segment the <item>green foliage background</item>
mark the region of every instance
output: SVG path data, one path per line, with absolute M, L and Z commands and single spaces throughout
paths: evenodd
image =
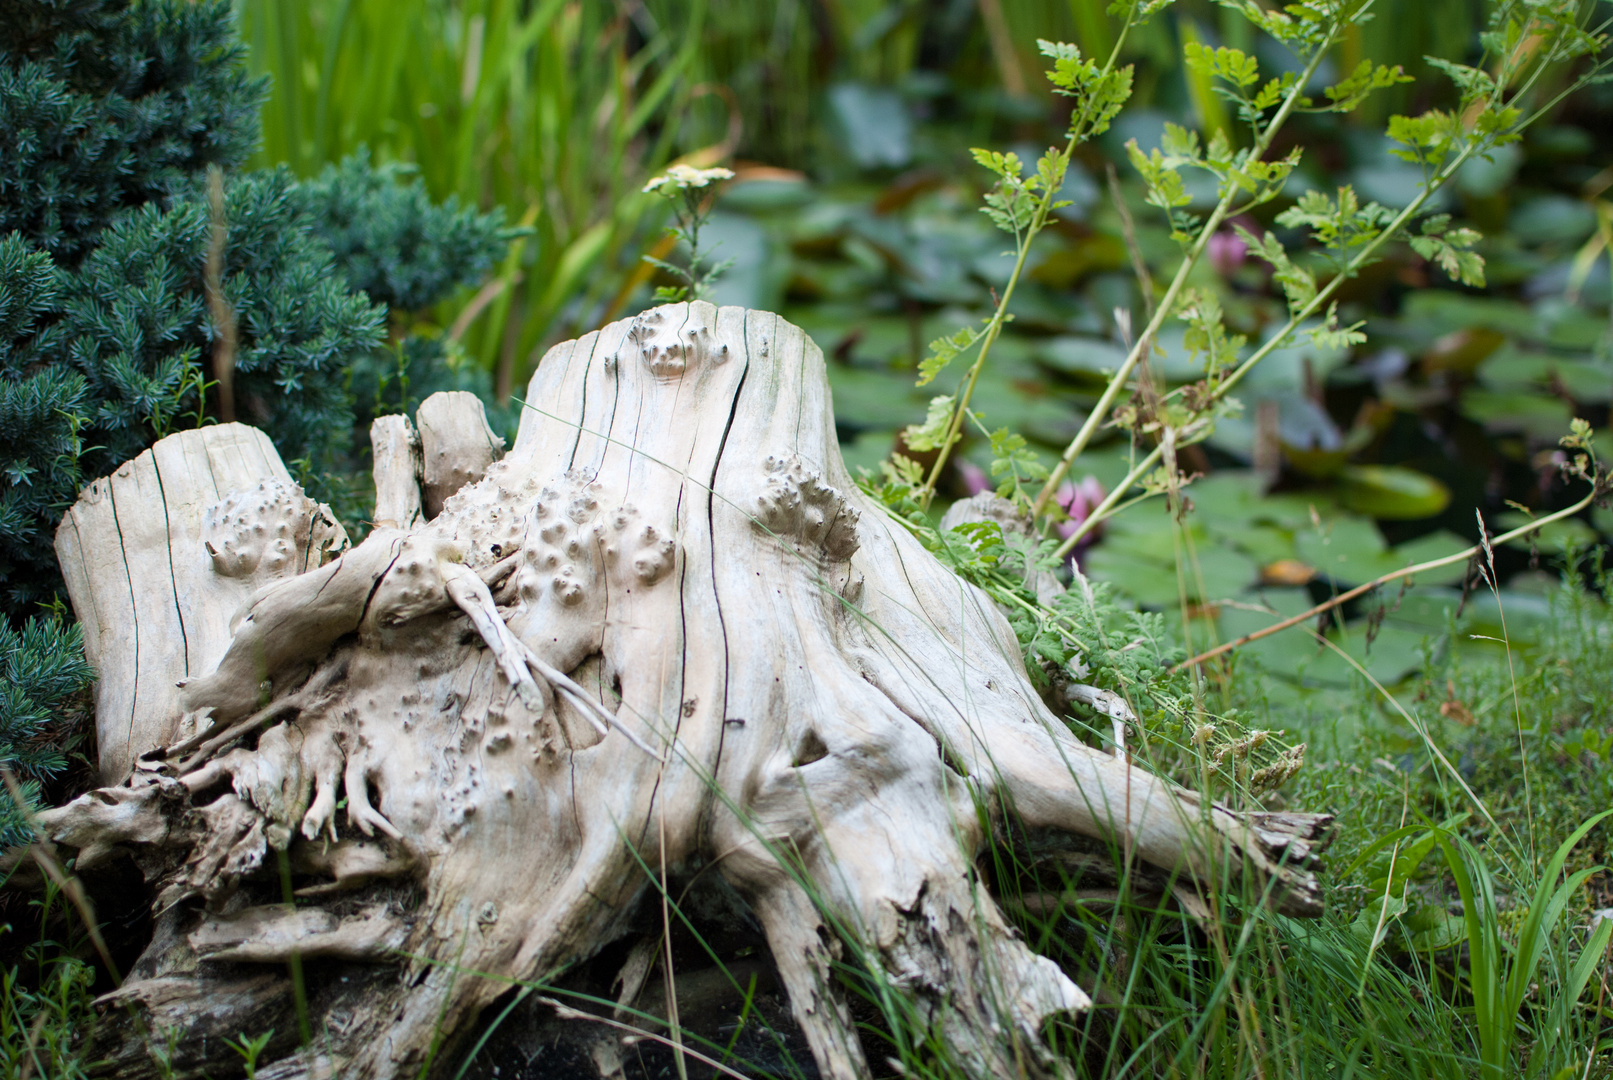
M 1116 41 L 1116 20 L 1091 0 L 744 2 L 740 0 L 652 0 L 632 5 L 413 3 L 393 26 L 379 4 L 306 4 L 295 15 L 249 0 L 241 6 L 256 69 L 276 75 L 262 157 L 308 174 L 361 141 L 381 160 L 418 162 L 429 190 L 495 205 L 536 230 L 498 271 L 494 295 L 464 330 L 467 353 L 513 397 L 546 346 L 649 303 L 660 221 L 637 187 L 671 160 L 736 168 L 701 235 L 736 263 L 712 299 L 781 311 L 824 346 L 847 460 L 873 470 L 925 414 L 924 345 L 988 316 L 1013 260 L 978 206 L 995 177 L 973 162 L 972 147 L 1014 150 L 1027 163 L 1060 139 L 1068 117 L 1044 84 L 1036 39 L 1067 40 L 1101 59 Z M 1070 1049 L 1080 1069 L 1195 1074 L 1470 1075 L 1480 1052 L 1465 1007 L 1460 935 L 1443 930 L 1454 879 L 1436 852 L 1401 877 L 1356 854 L 1408 821 L 1444 822 L 1464 812 L 1465 796 L 1428 747 L 1441 746 L 1496 821 L 1463 820 L 1509 897 L 1527 894 L 1552 843 L 1604 805 L 1608 614 L 1590 561 L 1562 577 L 1567 553 L 1607 542 L 1613 518 L 1602 509 L 1497 554 L 1497 588 L 1464 596 L 1461 568 L 1337 612 L 1317 637 L 1302 628 L 1258 642 L 1200 685 L 1104 668 L 1161 705 L 1149 729 L 1158 768 L 1231 794 L 1284 744 L 1308 743 L 1307 767 L 1265 801 L 1344 812 L 1332 883 L 1337 911 L 1315 929 L 1278 921 L 1201 951 L 1142 911 L 1133 937 L 1076 908 L 1061 921 L 1026 918 L 1025 933 L 1067 961 L 1129 988 L 1113 1014 L 1099 1009 Z M 1602 84 L 1564 101 L 1516 147 L 1467 165 L 1434 209 L 1483 234 L 1484 288 L 1450 281 L 1429 250 L 1396 249 L 1340 291 L 1339 325 L 1364 324 L 1365 342 L 1299 343 L 1276 350 L 1238 391 L 1244 408 L 1186 463 L 1192 511 L 1178 519 L 1156 501 L 1120 513 L 1081 555 L 1086 574 L 1109 589 L 1108 604 L 1063 615 L 1125 659 L 1177 659 L 1405 565 L 1460 550 L 1479 536 L 1476 507 L 1492 532 L 1577 499 L 1553 459 L 1574 415 L 1605 431 L 1613 383 L 1605 254 L 1613 98 Z M 1297 65 L 1228 7 L 1185 0 L 1126 39 L 1121 61 L 1135 64 L 1135 93 L 1109 134 L 1079 149 L 1060 196 L 1071 201 L 1039 241 L 973 398 L 985 424 L 1023 437 L 1017 450 L 970 429 L 922 528 L 948 500 L 984 482 L 993 458 L 1042 463 L 1068 442 L 1126 352 L 1116 309 L 1141 326 L 1147 309 L 1137 261 L 1160 283 L 1180 255 L 1122 148 L 1160 146 L 1167 120 L 1240 144 L 1233 107 L 1180 60 L 1188 45 L 1240 47 L 1277 74 Z M 1273 152 L 1305 151 L 1284 196 L 1234 224 L 1303 250 L 1304 232 L 1277 219 L 1307 190 L 1331 195 L 1343 183 L 1389 207 L 1410 202 L 1422 176 L 1382 135 L 1390 115 L 1453 107 L 1458 92 L 1424 56 L 1472 62 L 1487 8 L 1474 0 L 1392 1 L 1347 34 L 1317 77 L 1333 83 L 1365 59 L 1404 69 L 1410 80 L 1376 90 L 1353 114 L 1299 116 Z M 1283 291 L 1228 227 L 1188 283 L 1216 299 L 1232 332 L 1258 346 L 1286 312 Z M 1135 459 L 1129 439 L 1107 430 L 1081 458 L 1075 478 L 1111 487 Z M 1151 374 L 1163 392 L 1198 378 L 1183 327 L 1163 334 Z M 935 538 L 936 547 L 982 582 L 1003 572 L 992 538 Z M 1586 941 L 1584 913 L 1609 895 L 1599 877 L 1574 898 L 1579 921 L 1552 939 L 1564 958 Z M 1019 628 L 1033 651 L 1069 659 L 1045 612 Z M 1584 869 L 1606 856 L 1596 831 L 1571 856 Z M 1186 211 L 1203 214 L 1213 193 L 1190 186 Z M 1124 652 L 1146 627 L 1157 648 Z M 1319 270 L 1324 252 L 1299 251 L 1299 265 Z M 1282 732 L 1257 752 L 1247 747 L 1259 731 Z
M 309 489 L 361 523 L 366 423 L 442 387 L 477 389 L 506 428 L 543 348 L 650 303 L 665 208 L 641 186 L 670 162 L 734 167 L 704 234 L 735 264 L 713 299 L 781 311 L 825 347 L 847 460 L 874 469 L 925 414 L 923 344 L 980 323 L 1010 274 L 1004 238 L 977 209 L 995 179 L 970 150 L 1012 150 L 1028 163 L 1062 137 L 1069 117 L 1043 81 L 1037 38 L 1072 42 L 1101 59 L 1116 42 L 1116 23 L 1095 0 L 316 0 L 0 2 L 0 130 L 19 134 L 0 161 L 0 754 L 36 790 L 63 772 L 81 730 L 88 674 L 59 602 L 50 533 L 79 488 L 175 428 L 218 419 L 204 266 L 213 225 L 205 169 L 224 170 L 224 289 L 238 321 L 236 400 L 241 417 L 268 430 Z M 1278 348 L 1239 390 L 1244 408 L 1186 460 L 1192 512 L 1175 516 L 1156 500 L 1122 512 L 1080 554 L 1102 602 L 1018 619 L 1034 660 L 1073 660 L 1052 618 L 1109 655 L 1097 678 L 1146 699 L 1153 766 L 1229 798 L 1342 812 L 1329 918 L 1313 928 L 1235 910 L 1207 929 L 1134 905 L 1129 932 L 1090 907 L 1013 917 L 1039 948 L 1125 993 L 1061 1036 L 1078 1070 L 1207 1075 L 1484 1075 L 1500 1034 L 1474 1020 L 1473 934 L 1452 914 L 1461 877 L 1497 880 L 1500 902 L 1465 907 L 1513 937 L 1557 842 L 1613 799 L 1609 585 L 1595 552 L 1613 536 L 1613 513 L 1592 510 L 1497 556 L 1493 587 L 1468 594 L 1459 571 L 1341 610 L 1324 626 L 1260 640 L 1203 681 L 1160 678 L 1162 664 L 1479 537 L 1476 507 L 1494 532 L 1578 497 L 1557 471 L 1557 441 L 1575 415 L 1606 431 L 1613 383 L 1607 244 L 1613 243 L 1613 92 L 1603 83 L 1562 101 L 1515 146 L 1465 166 L 1436 208 L 1483 236 L 1484 286 L 1445 276 L 1437 244 L 1398 249 L 1340 291 L 1340 323 L 1366 335 Z M 1181 59 L 1189 47 L 1237 46 L 1274 73 L 1298 66 L 1230 7 L 1184 0 L 1125 39 L 1135 93 L 1108 133 L 1080 148 L 972 399 L 987 426 L 1018 433 L 1013 447 L 969 428 L 935 506 L 909 509 L 926 529 L 946 501 L 986 483 L 993 459 L 1045 466 L 1094 406 L 1155 294 L 1180 253 L 1123 146 L 1165 146 L 1167 120 L 1240 147 L 1235 107 Z M 1318 82 L 1334 82 L 1364 59 L 1402 67 L 1411 80 L 1378 89 L 1354 114 L 1299 116 L 1274 151 L 1304 150 L 1284 195 L 1218 234 L 1189 283 L 1221 307 L 1229 330 L 1258 346 L 1287 313 L 1282 287 L 1247 244 L 1269 229 L 1314 270 L 1326 259 L 1297 226 L 1343 183 L 1389 207 L 1412 199 L 1421 173 L 1383 138 L 1390 115 L 1453 107 L 1458 92 L 1424 57 L 1473 60 L 1486 11 L 1478 0 L 1386 0 L 1328 56 Z M 1551 927 L 1544 986 L 1562 987 L 1593 942 L 1588 913 L 1613 901 L 1605 872 L 1582 881 L 1562 930 Z M 1530 1048 L 1570 1028 L 1581 1042 L 1546 1059 L 1590 1068 L 1606 1015 L 1573 1007 L 1541 1004 L 1518 1014 Z M 89 972 L 66 963 L 38 987 L 6 992 L 18 1015 L 84 1016 Z M 1000 537 L 934 537 L 963 573 L 1014 591 Z M 1137 457 L 1125 432 L 1105 429 L 1072 478 L 1110 488 Z M 1162 393 L 1197 379 L 1188 326 L 1163 333 L 1148 376 Z M 1248 776 L 1303 741 L 1309 765 L 1276 791 L 1250 792 Z M 1566 857 L 1573 872 L 1606 860 L 1599 830 Z M 25 838 L 21 819 L 1 800 L 0 842 Z M 1215 193 L 1188 185 L 1184 212 L 1203 214 Z M 900 1056 L 943 1073 L 944 1047 Z
M 356 432 L 384 393 L 376 377 L 407 351 L 427 376 L 444 352 L 440 341 L 408 337 L 398 321 L 479 280 L 504 254 L 511 235 L 500 215 L 433 201 L 397 167 L 372 170 L 359 154 L 301 183 L 287 169 L 241 170 L 259 140 L 258 115 L 268 84 L 248 74 L 227 3 L 109 3 L 0 4 L 0 124 L 15 144 L 0 162 L 0 583 L 8 693 L 0 703 L 0 763 L 37 783 L 60 773 L 78 734 L 57 719 L 89 682 L 76 630 L 42 608 L 60 611 L 59 578 L 51 545 L 56 523 L 83 483 L 107 473 L 171 430 L 217 418 L 216 376 L 222 330 L 208 313 L 206 270 L 216 217 L 206 191 L 206 169 L 224 170 L 220 291 L 238 329 L 232 363 L 238 418 L 266 429 L 309 488 L 351 514 L 356 509 L 346 477 L 360 463 Z M 23 835 L 8 798 L 0 822 L 8 843 Z

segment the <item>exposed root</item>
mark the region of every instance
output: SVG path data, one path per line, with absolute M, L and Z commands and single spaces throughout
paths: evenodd
M 227 916 L 208 916 L 187 938 L 197 957 L 202 960 L 283 963 L 294 957 L 333 958 L 360 961 L 394 960 L 407 939 L 408 924 L 384 905 L 371 905 L 355 915 L 341 919 L 319 908 L 288 908 L 282 905 L 242 909 Z

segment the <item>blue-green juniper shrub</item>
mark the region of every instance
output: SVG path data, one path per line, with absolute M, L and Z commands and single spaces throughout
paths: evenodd
M 217 285 L 236 325 L 231 367 L 235 418 L 264 428 L 305 486 L 353 519 L 371 410 L 412 405 L 409 393 L 446 381 L 442 338 L 410 334 L 420 312 L 479 282 L 504 255 L 512 234 L 501 217 L 450 202 L 439 206 L 398 166 L 373 167 L 363 153 L 306 182 L 283 170 L 237 172 L 258 141 L 258 115 L 267 86 L 247 75 L 229 4 L 220 0 L 0 0 L 0 127 L 9 137 L 0 165 L 0 660 L 7 678 L 0 704 L 0 759 L 33 785 L 65 767 L 57 718 L 90 683 L 77 628 L 59 618 L 62 589 L 52 546 L 55 525 L 82 487 L 174 431 L 220 419 L 216 363 L 225 334 L 210 313 L 208 267 L 218 215 L 209 196 L 209 169 L 221 170 L 223 239 Z M 20 839 L 14 806 L 0 798 L 0 843 Z

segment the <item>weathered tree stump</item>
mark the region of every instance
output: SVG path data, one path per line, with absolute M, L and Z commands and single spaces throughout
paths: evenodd
M 551 349 L 533 378 L 517 443 L 502 461 L 475 420 L 452 421 L 475 481 L 432 508 L 432 447 L 421 461 L 404 421 L 377 438 L 377 479 L 397 509 L 358 547 L 257 592 L 216 667 L 188 680 L 169 717 L 192 716 L 200 730 L 135 764 L 130 779 L 46 815 L 53 837 L 80 850 L 81 869 L 119 849 L 131 851 L 152 884 L 158 933 L 122 996 L 178 1032 L 184 1067 L 218 1069 L 228 1054 L 192 1048 L 203 1031 L 260 1030 L 285 1009 L 284 979 L 264 981 L 262 964 L 315 956 L 351 961 L 364 979 L 314 991 L 315 1041 L 275 1064 L 271 1075 L 412 1076 L 515 978 L 545 977 L 619 935 L 637 898 L 663 873 L 720 872 L 760 918 L 796 1016 L 826 1077 L 865 1077 L 870 1072 L 831 966 L 849 936 L 975 1075 L 1056 1074 L 1039 1032 L 1046 1017 L 1087 1007 L 1086 993 L 1015 937 L 973 870 L 990 828 L 1036 837 L 1039 850 L 1106 840 L 1190 886 L 1228 867 L 1271 881 L 1274 904 L 1297 915 L 1320 910 L 1309 847 L 1323 819 L 1299 815 L 1239 817 L 1077 741 L 1035 694 L 1004 617 L 856 490 L 838 452 L 821 350 L 777 315 L 698 303 L 662 307 Z M 280 851 L 301 889 L 295 910 L 278 904 Z M 108 1051 L 129 1076 L 141 1072 L 133 1037 Z M 423 504 L 397 478 L 423 468 L 429 487 Z M 442 448 L 441 423 L 422 408 L 421 428 Z
M 170 741 L 180 719 L 178 682 L 214 670 L 232 639 L 231 619 L 258 588 L 323 564 L 347 546 L 347 536 L 327 507 L 306 498 L 291 479 L 273 445 L 260 430 L 233 422 L 172 435 L 87 488 L 57 530 L 55 547 L 72 603 L 83 627 L 86 653 L 98 672 L 97 739 L 103 779 L 114 782 L 126 776 L 139 753 Z

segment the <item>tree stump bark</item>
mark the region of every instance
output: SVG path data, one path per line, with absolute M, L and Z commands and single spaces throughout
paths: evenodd
M 172 435 L 89 487 L 63 519 L 54 543 L 73 607 L 83 627 L 86 655 L 98 674 L 96 727 L 102 779 L 115 782 L 128 774 L 137 755 L 170 741 L 180 720 L 178 683 L 213 670 L 232 640 L 231 618 L 258 588 L 323 564 L 347 546 L 347 535 L 328 508 L 306 498 L 291 479 L 270 440 L 258 429 L 233 422 Z
M 1325 819 L 1300 815 L 1239 817 L 1081 743 L 1043 704 L 1027 679 L 1011 629 L 986 596 L 958 579 L 856 489 L 838 451 L 821 350 L 776 315 L 699 303 L 659 308 L 552 349 L 534 374 L 516 446 L 422 523 L 378 527 L 360 546 L 258 592 L 215 668 L 188 682 L 170 712 L 208 718 L 212 725 L 139 764 L 129 779 L 45 816 L 54 839 L 79 848 L 81 868 L 119 848 L 133 852 L 152 884 L 159 931 L 123 998 L 161 1000 L 163 1023 L 198 1032 L 218 1027 L 211 988 L 297 954 L 351 961 L 370 973 L 357 999 L 315 995 L 316 1039 L 275 1066 L 273 1076 L 413 1077 L 514 978 L 541 978 L 591 954 L 620 934 L 636 899 L 668 873 L 719 872 L 753 907 L 823 1075 L 850 1080 L 870 1073 L 833 968 L 848 942 L 976 1076 L 1059 1074 L 1040 1034 L 1045 1018 L 1088 1006 L 1083 989 L 1017 939 L 974 872 L 989 830 L 1108 841 L 1183 882 L 1213 882 L 1227 867 L 1268 880 L 1277 907 L 1302 916 L 1320 910 L 1310 848 Z M 277 904 L 280 851 L 301 889 L 295 910 Z M 458 422 L 464 446 L 485 438 L 473 422 Z

